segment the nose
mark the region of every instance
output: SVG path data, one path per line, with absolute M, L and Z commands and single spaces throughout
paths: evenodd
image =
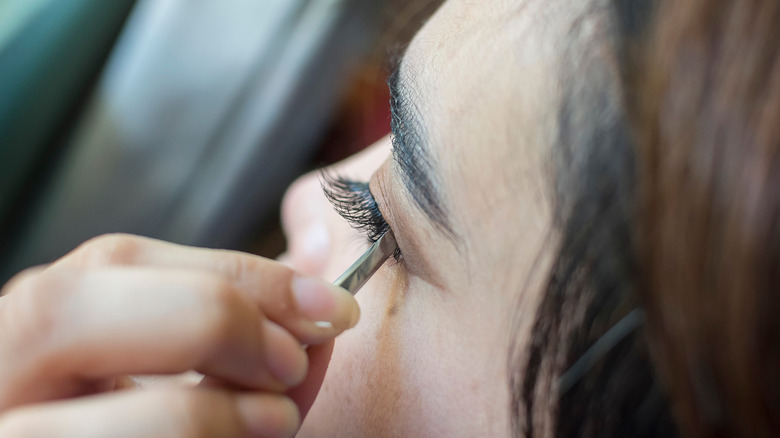
M 281 213 L 283 229 L 287 238 L 287 252 L 281 259 L 303 274 L 330 279 L 334 279 L 353 262 L 358 255 L 346 250 L 350 236 L 354 238 L 358 235 L 333 209 L 324 195 L 319 174 L 315 172 L 303 176 L 294 182 L 288 190 L 283 200 Z M 345 175 L 357 180 L 368 181 L 372 174 L 389 157 L 391 144 L 390 138 L 386 137 L 364 151 L 330 167 L 328 171 L 338 175 Z
M 283 228 L 287 239 L 287 253 L 280 259 L 291 266 L 302 274 L 314 276 L 323 276 L 329 260 L 332 247 L 332 238 L 328 223 L 328 219 L 331 209 L 322 191 L 318 174 L 308 174 L 295 181 L 288 190 L 283 199 L 281 215 Z

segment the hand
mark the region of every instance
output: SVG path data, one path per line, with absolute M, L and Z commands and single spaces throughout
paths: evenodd
M 274 261 L 235 252 L 189 248 L 133 236 L 113 235 L 91 240 L 51 266 L 23 272 L 7 284 L 0 295 L 0 438 L 37 437 L 169 437 L 284 436 L 292 434 L 319 389 L 334 337 L 356 324 L 360 310 L 350 294 L 321 281 L 296 276 L 290 269 Z M 172 375 L 193 370 L 206 376 L 198 385 L 169 385 L 142 389 L 130 375 Z M 301 344 L 324 344 L 323 348 L 309 348 L 310 357 L 318 360 L 316 371 L 307 375 L 309 359 Z M 305 386 L 295 389 L 292 399 L 283 394 L 306 379 Z

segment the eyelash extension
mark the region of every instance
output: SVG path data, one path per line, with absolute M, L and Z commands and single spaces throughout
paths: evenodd
M 367 237 L 370 243 L 374 243 L 387 232 L 390 228 L 379 209 L 376 201 L 369 188 L 369 184 L 355 181 L 322 172 L 322 185 L 325 196 L 340 216 L 349 222 L 351 226 Z M 392 256 L 398 261 L 402 255 L 398 248 Z

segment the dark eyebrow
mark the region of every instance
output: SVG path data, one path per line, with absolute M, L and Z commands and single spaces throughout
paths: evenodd
M 388 79 L 390 94 L 391 122 L 393 153 L 394 160 L 398 163 L 403 182 L 415 203 L 436 227 L 451 239 L 455 241 L 455 234 L 449 222 L 449 215 L 443 204 L 440 194 L 437 190 L 440 186 L 436 180 L 437 175 L 432 157 L 426 147 L 425 129 L 420 112 L 412 100 L 416 96 L 409 86 L 409 81 L 402 79 L 401 70 L 402 63 L 398 62 Z

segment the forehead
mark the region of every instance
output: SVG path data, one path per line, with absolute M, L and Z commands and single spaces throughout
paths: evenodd
M 445 203 L 450 206 L 454 224 L 466 237 L 479 235 L 487 227 L 505 227 L 508 221 L 517 222 L 518 204 L 539 204 L 549 180 L 545 170 L 545 155 L 555 138 L 558 101 L 558 58 L 569 15 L 574 17 L 571 4 L 565 8 L 556 0 L 543 1 L 449 0 L 437 13 L 412 42 L 403 63 L 402 76 L 414 94 L 413 99 L 425 126 L 427 145 L 439 171 Z

